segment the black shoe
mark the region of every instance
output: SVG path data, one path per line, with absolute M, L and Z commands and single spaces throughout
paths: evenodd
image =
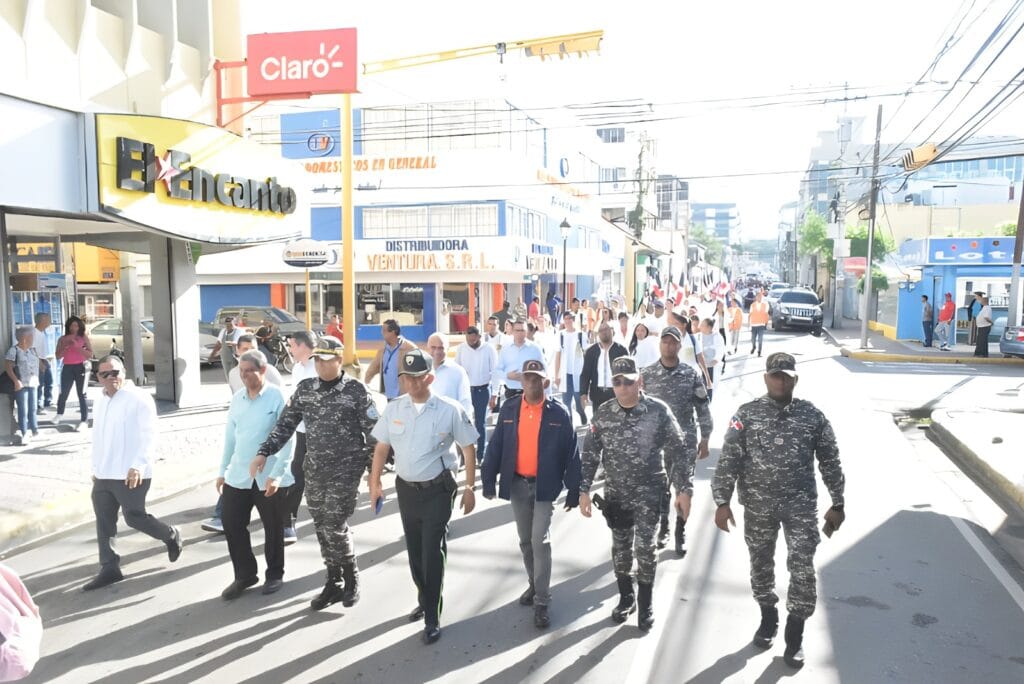
M 632 576 L 616 576 L 620 595 L 620 600 L 617 606 L 613 610 L 611 615 L 612 622 L 621 623 L 625 622 L 629 615 L 636 611 L 636 605 L 633 587 Z
M 539 604 L 534 606 L 534 625 L 539 629 L 546 629 L 550 624 L 550 620 L 548 612 L 548 606 Z
M 341 584 L 341 569 L 336 566 L 328 566 L 325 585 L 320 595 L 313 599 L 310 604 L 312 610 L 317 611 L 322 610 L 329 606 L 342 600 L 343 598 L 343 590 Z
M 252 577 L 245 580 L 234 580 L 228 587 L 223 590 L 221 595 L 224 600 L 234 600 L 241 596 L 246 589 L 255 585 L 259 582 L 257 577 Z
M 425 614 L 424 608 L 418 606 L 409 614 L 408 618 L 410 622 L 415 622 L 423 619 Z
M 438 641 L 441 636 L 441 628 L 436 625 L 429 625 L 425 627 L 422 638 L 425 645 L 429 645 Z
M 354 605 L 360 599 L 359 584 L 359 574 L 358 569 L 354 561 L 342 565 L 342 572 L 344 583 L 342 599 L 343 606 L 350 607 Z
M 529 606 L 534 605 L 535 591 L 533 585 L 530 585 L 521 595 L 518 600 L 519 604 L 523 606 Z
M 124 577 L 119 568 L 110 568 L 112 569 L 103 568 L 99 574 L 82 587 L 82 591 L 90 591 L 105 587 L 124 579 Z
M 675 530 L 675 554 L 681 558 L 686 556 L 685 541 L 685 520 L 677 516 Z
M 173 563 L 180 557 L 183 547 L 179 530 L 172 527 L 172 535 L 171 539 L 165 542 L 167 547 L 169 561 Z
M 667 516 L 661 518 L 657 535 L 656 544 L 657 549 L 662 549 L 667 546 L 669 535 L 669 525 Z
M 654 623 L 652 600 L 653 584 L 638 582 L 637 588 L 638 618 L 638 626 L 643 631 L 648 631 L 653 627 Z
M 802 649 L 802 638 L 804 626 L 804 620 L 789 614 L 784 633 L 786 645 L 784 653 L 784 660 L 787 665 L 796 669 L 802 668 L 804 664 L 804 653 Z
M 769 649 L 773 645 L 773 641 L 778 631 L 778 609 L 774 606 L 766 606 L 762 605 L 760 608 L 761 612 L 761 622 L 753 637 L 753 644 L 759 648 L 764 649 Z
M 270 579 L 265 581 L 262 591 L 262 595 L 268 595 L 278 592 L 283 586 L 283 581 L 280 579 Z

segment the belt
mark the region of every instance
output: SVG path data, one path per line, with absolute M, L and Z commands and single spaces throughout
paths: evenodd
M 445 470 L 440 474 L 431 480 L 425 481 L 416 481 L 416 482 L 404 480 L 403 478 L 397 478 L 402 484 L 419 489 L 428 489 L 442 483 L 445 479 L 446 475 L 450 475 L 450 471 Z
M 537 478 L 535 476 L 531 477 L 525 476 L 515 472 L 515 478 L 524 480 L 529 483 L 535 483 Z
M 483 384 L 481 385 L 471 386 L 471 389 L 474 390 L 487 389 L 489 388 L 489 384 Z

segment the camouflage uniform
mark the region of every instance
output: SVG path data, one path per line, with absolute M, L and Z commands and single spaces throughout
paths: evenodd
M 775 592 L 774 559 L 778 531 L 781 524 L 788 549 L 787 566 L 791 575 L 786 607 L 791 616 L 805 620 L 815 611 L 816 587 L 813 559 L 819 539 L 817 524 L 817 490 L 814 472 L 815 457 L 834 506 L 843 506 L 844 479 L 833 429 L 824 414 L 808 401 L 795 398 L 785 406 L 766 395 L 740 407 L 730 422 L 712 484 L 713 497 L 717 505 L 729 504 L 736 485 L 740 504 L 744 506 L 744 535 L 751 559 L 751 584 L 755 600 L 763 607 L 775 605 L 779 599 Z
M 300 422 L 305 421 L 307 451 L 304 463 L 307 507 L 313 519 L 324 562 L 329 568 L 354 563 L 355 553 L 347 520 L 354 513 L 360 479 L 371 461 L 375 440 L 369 435 L 379 415 L 365 385 L 343 374 L 338 380 L 325 382 L 318 377 L 303 379 L 297 386 L 271 434 L 260 448 L 260 453 L 276 453 L 289 439 Z
M 669 469 L 678 464 L 685 468 L 691 481 L 694 475 L 698 441 L 694 418 L 695 410 L 702 440 L 708 439 L 713 429 L 713 422 L 709 407 L 708 395 L 703 378 L 688 364 L 681 362 L 672 368 L 667 368 L 659 361 L 642 370 L 644 390 L 648 395 L 664 401 L 670 408 L 684 434 L 684 449 L 677 454 L 666 451 L 666 465 Z M 661 503 L 661 517 L 666 527 L 671 507 L 671 494 L 667 489 Z
M 655 538 L 662 495 L 668 484 L 664 463 L 670 459 L 666 454 L 681 453 L 684 447 L 682 431 L 668 406 L 660 400 L 641 394 L 639 403 L 631 409 L 625 409 L 615 400 L 604 402 L 594 416 L 584 444 L 580 492 L 590 492 L 598 466 L 602 464 L 605 474 L 605 496 L 608 502 L 632 513 L 633 525 L 612 530 L 612 554 L 614 571 L 618 577 L 629 577 L 632 571 L 634 547 L 638 565 L 637 580 L 644 584 L 653 584 L 656 567 Z M 692 493 L 692 480 L 690 470 L 681 467 L 670 469 L 669 475 L 678 491 Z

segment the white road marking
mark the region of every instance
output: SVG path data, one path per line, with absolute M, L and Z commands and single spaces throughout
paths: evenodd
M 962 519 L 954 516 L 948 517 L 967 542 L 974 550 L 982 561 L 989 569 L 995 578 L 1013 599 L 1020 609 L 1024 613 L 1024 592 L 986 547 L 980 541 L 977 536 L 966 524 Z

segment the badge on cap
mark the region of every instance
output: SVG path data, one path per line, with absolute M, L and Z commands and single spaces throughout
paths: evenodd
M 412 366 L 415 362 L 416 361 L 415 357 L 411 356 L 406 356 L 405 358 L 405 362 L 407 366 Z

